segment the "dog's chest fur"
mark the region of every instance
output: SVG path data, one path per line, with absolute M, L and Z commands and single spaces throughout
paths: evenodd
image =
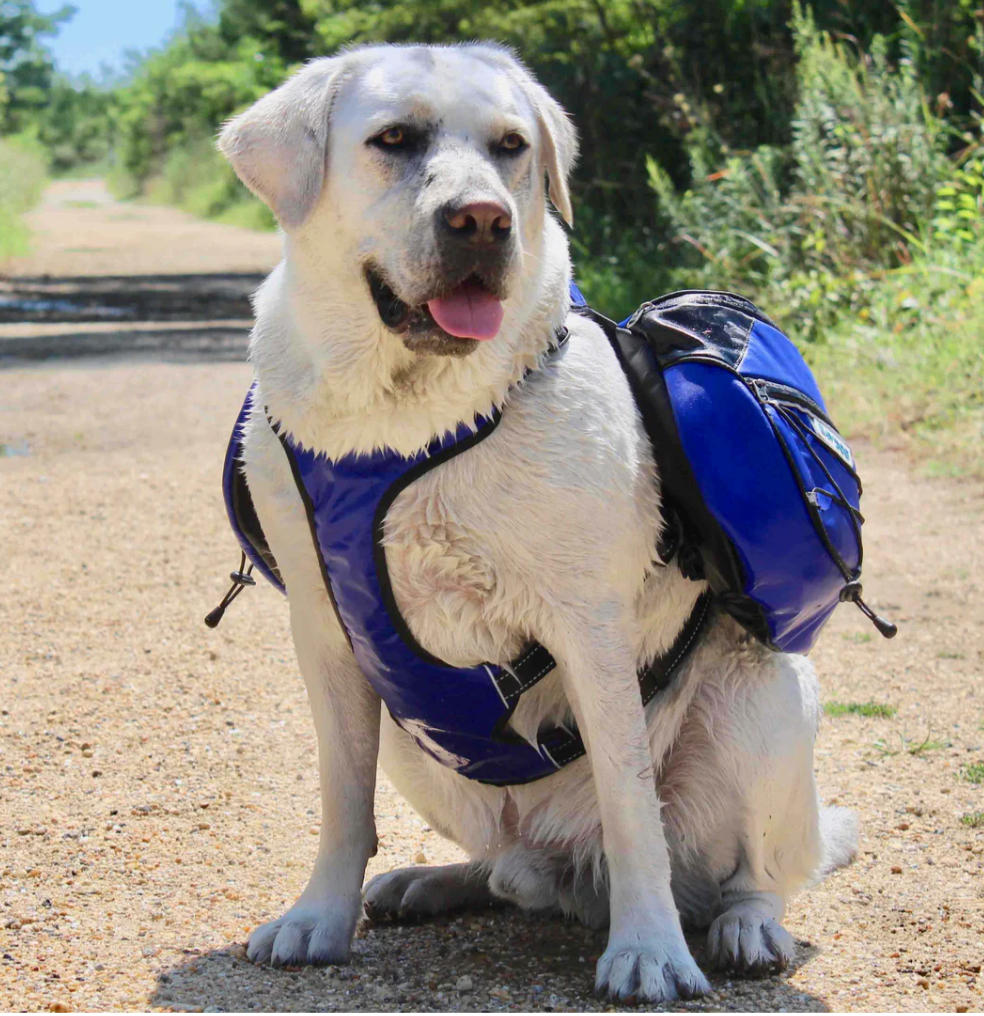
M 578 600 L 593 586 L 614 588 L 627 617 L 637 626 L 640 655 L 647 655 L 646 628 L 655 586 L 669 577 L 652 575 L 652 560 L 661 522 L 650 450 L 625 381 L 603 337 L 586 330 L 574 336 L 570 348 L 513 391 L 497 430 L 473 448 L 428 472 L 400 494 L 388 513 L 385 529 L 386 558 L 397 602 L 414 636 L 430 652 L 454 665 L 509 661 L 528 640 L 550 641 L 547 606 L 560 600 Z M 673 628 L 676 610 L 658 612 Z
M 488 539 L 479 532 L 465 505 L 442 494 L 440 480 L 436 477 L 429 482 L 425 477 L 411 485 L 391 511 L 386 524 L 386 559 L 397 602 L 412 632 L 431 652 L 450 663 L 476 663 L 475 652 L 480 659 L 492 659 L 513 640 L 502 624 L 495 622 L 491 611 L 497 588 L 497 576 Z

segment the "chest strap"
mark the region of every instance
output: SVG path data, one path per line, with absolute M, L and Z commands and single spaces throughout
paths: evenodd
M 711 615 L 712 594 L 706 590 L 697 600 L 687 620 L 670 647 L 637 673 L 643 707 L 647 706 L 658 694 L 668 688 L 695 646 Z M 549 674 L 557 666 L 554 657 L 540 643 L 534 643 L 511 664 L 502 668 L 496 679 L 497 686 L 505 701 L 514 709 L 522 694 Z M 586 754 L 585 745 L 576 728 L 555 728 L 538 734 L 539 748 L 559 769 Z

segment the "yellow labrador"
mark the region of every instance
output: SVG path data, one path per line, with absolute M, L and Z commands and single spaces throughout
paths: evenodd
M 442 47 L 368 47 L 314 62 L 224 127 L 219 145 L 243 181 L 271 207 L 284 229 L 284 258 L 258 292 L 251 355 L 259 388 L 244 442 L 244 470 L 263 526 L 286 582 L 293 635 L 319 738 L 323 819 L 318 859 L 308 885 L 283 917 L 252 932 L 249 956 L 276 964 L 344 962 L 363 905 L 362 880 L 376 846 L 373 801 L 377 762 L 428 822 L 468 851 L 469 864 L 405 869 L 376 878 L 365 890 L 365 906 L 374 914 L 431 914 L 500 897 L 527 908 L 560 910 L 611 930 L 596 973 L 600 992 L 654 1002 L 696 996 L 709 989 L 684 940 L 681 921 L 708 928 L 711 959 L 739 972 L 784 966 L 794 945 L 781 923 L 787 898 L 809 879 L 854 856 L 854 817 L 819 807 L 812 768 L 818 714 L 816 677 L 805 658 L 766 652 L 725 616 L 715 617 L 671 688 L 643 708 L 636 670 L 673 643 L 704 587 L 652 562 L 662 523 L 652 452 L 624 376 L 601 330 L 569 312 L 570 259 L 564 231 L 546 203 L 572 221 L 567 178 L 576 156 L 576 135 L 562 109 L 507 51 L 489 44 Z M 360 671 L 330 604 L 300 496 L 263 407 L 297 443 L 333 458 L 387 447 L 408 455 L 496 406 L 505 409 L 496 435 L 406 487 L 385 519 L 386 560 L 399 610 L 419 644 L 453 666 L 509 662 L 530 638 L 549 648 L 559 666 L 521 701 L 510 724 L 531 741 L 542 724 L 578 724 L 588 755 L 545 779 L 505 789 L 472 782 L 433 760 L 393 721 Z M 563 356 L 545 359 L 555 333 L 566 322 L 572 336 Z

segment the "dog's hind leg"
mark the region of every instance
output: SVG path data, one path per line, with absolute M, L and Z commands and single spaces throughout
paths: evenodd
M 364 891 L 364 907 L 368 917 L 424 918 L 463 909 L 482 908 L 492 904 L 492 895 L 489 888 L 489 865 L 481 861 L 439 866 L 409 867 L 378 875 L 369 882 Z
M 711 960 L 720 967 L 749 974 L 784 968 L 794 956 L 794 941 L 781 924 L 788 898 L 821 870 L 826 852 L 843 861 L 849 854 L 850 829 L 842 822 L 838 850 L 823 851 L 820 814 L 813 770 L 813 748 L 818 722 L 817 686 L 812 667 L 804 658 L 770 653 L 750 645 L 723 656 L 719 672 L 708 674 L 693 703 L 690 715 L 661 778 L 674 863 L 706 874 L 709 888 L 719 887 L 719 899 L 697 924 L 710 925 L 707 939 Z
M 533 847 L 518 842 L 495 858 L 490 879 L 491 890 L 496 898 L 506 900 L 525 910 L 561 913 L 596 929 L 608 926 L 610 913 L 607 868 L 603 861 L 598 865 L 576 866 L 570 851 Z

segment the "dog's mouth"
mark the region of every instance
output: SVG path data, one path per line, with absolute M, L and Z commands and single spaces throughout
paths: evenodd
M 377 270 L 369 266 L 366 271 L 367 282 L 382 323 L 389 329 L 398 334 L 436 332 L 457 340 L 486 341 L 495 338 L 501 326 L 504 313 L 501 297 L 476 274 L 471 274 L 453 286 L 418 304 L 412 306 L 400 299 Z

